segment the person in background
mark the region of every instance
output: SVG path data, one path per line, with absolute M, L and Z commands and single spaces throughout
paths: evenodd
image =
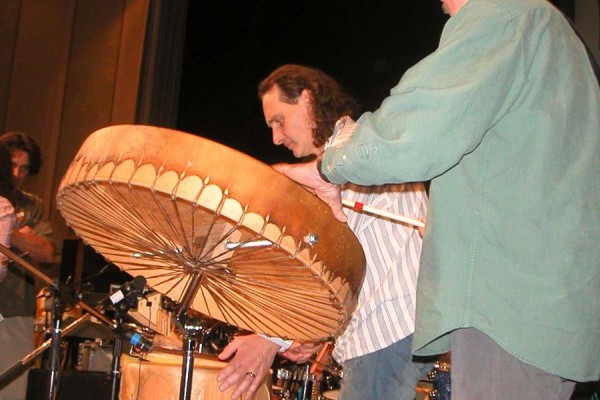
M 432 363 L 413 361 L 411 346 L 414 325 L 415 299 L 421 247 L 421 239 L 415 227 L 361 213 L 347 210 L 348 224 L 358 238 L 364 250 L 367 262 L 365 279 L 359 294 L 358 304 L 346 329 L 336 340 L 333 356 L 345 369 L 341 387 L 341 396 L 344 400 L 385 399 L 394 400 L 414 399 L 418 380 L 430 371 Z M 274 145 L 285 145 L 298 158 L 320 156 L 335 136 L 353 128 L 358 105 L 334 79 L 319 70 L 299 65 L 284 65 L 271 73 L 258 87 L 266 123 L 272 131 Z M 304 363 L 320 349 L 321 343 L 306 342 L 298 343 L 254 334 L 238 337 L 223 350 L 219 357 L 223 359 L 233 358 L 218 376 L 222 390 L 239 383 L 232 396 L 250 398 L 263 381 L 278 352 L 295 362 Z M 366 204 L 392 213 L 410 216 L 417 219 L 426 216 L 427 197 L 422 183 L 408 183 L 403 185 L 386 185 L 375 187 L 343 186 L 343 195 L 350 200 Z M 277 165 L 277 169 L 285 174 L 286 165 Z
M 52 230 L 47 220 L 43 218 L 43 204 L 40 198 L 23 190 L 22 185 L 29 176 L 38 174 L 41 164 L 41 155 L 38 145 L 26 134 L 19 132 L 9 132 L 0 136 L 0 143 L 9 149 L 12 174 L 15 187 L 12 199 L 16 217 L 16 224 L 11 236 L 10 246 L 13 250 L 30 262 L 39 263 L 52 262 L 55 248 L 52 238 Z M 36 297 L 34 280 L 25 269 L 14 262 L 10 262 L 7 267 L 6 276 L 0 291 L 0 312 L 4 318 L 0 325 L 0 342 L 11 344 L 3 347 L 0 369 L 10 366 L 31 352 L 34 347 L 34 319 L 36 308 Z M 0 400 L 21 400 L 25 398 L 27 381 L 27 371 L 0 391 Z
M 15 215 L 13 206 L 10 199 L 14 196 L 14 183 L 12 177 L 11 168 L 10 153 L 7 147 L 0 143 L 0 243 L 6 247 L 10 247 L 11 236 L 14 229 L 15 221 Z M 8 258 L 2 253 L 0 253 L 0 285 L 4 280 L 8 272 Z M 2 290 L 1 285 L 0 290 Z
M 22 132 L 9 132 L 0 136 L 0 141 L 9 148 L 11 155 L 13 176 L 17 187 L 16 198 L 16 211 L 18 218 L 18 224 L 12 238 L 12 246 L 23 254 L 27 254 L 31 259 L 37 262 L 52 262 L 55 249 L 52 237 L 52 229 L 48 221 L 44 218 L 42 199 L 35 195 L 24 191 L 22 187 L 28 178 L 37 174 L 41 166 L 41 153 L 39 147 L 32 138 Z
M 593 59 L 564 16 L 546 0 L 441 0 L 449 16 L 437 50 L 407 71 L 376 112 L 361 115 L 353 132 L 335 138 L 319 160 L 296 166 L 288 173 L 313 190 L 330 205 L 337 218 L 344 220 L 338 185 L 349 183 L 368 185 L 431 180 L 430 201 L 419 276 L 414 355 L 434 355 L 451 350 L 452 398 L 462 399 L 570 399 L 576 381 L 597 381 L 600 375 L 600 171 L 600 90 L 593 66 Z
M 12 174 L 10 151 L 4 144 L 0 142 L 0 243 L 6 247 L 10 247 L 11 238 L 16 222 L 16 218 L 12 202 L 16 191 Z M 18 328 L 22 322 L 19 317 L 14 318 L 6 308 L 3 300 L 0 304 L 0 339 L 5 344 L 2 348 L 2 355 L 0 358 L 0 371 L 4 371 L 8 367 L 12 365 L 18 358 L 14 359 L 6 354 L 11 354 L 11 349 L 15 341 L 18 345 L 28 341 L 18 337 L 13 338 L 14 328 Z M 15 381 L 0 389 L 0 399 L 25 399 L 26 379 L 25 375 Z M 9 274 L 9 259 L 2 253 L 0 253 L 0 294 L 6 292 L 5 282 Z M 26 352 L 19 357 L 26 356 Z

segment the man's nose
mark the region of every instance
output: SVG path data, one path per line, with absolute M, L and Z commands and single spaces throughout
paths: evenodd
M 273 143 L 276 145 L 281 145 L 283 142 L 284 136 L 282 131 L 281 128 L 273 128 L 272 131 L 272 135 Z

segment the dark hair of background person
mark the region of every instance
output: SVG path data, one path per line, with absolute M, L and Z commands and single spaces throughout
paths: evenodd
M 4 197 L 11 201 L 14 189 L 14 184 L 12 172 L 12 164 L 10 151 L 6 145 L 0 142 L 0 196 Z
M 320 148 L 332 134 L 337 120 L 344 116 L 349 116 L 354 119 L 359 115 L 359 105 L 357 100 L 351 96 L 330 76 L 315 68 L 292 64 L 288 64 L 277 68 L 258 85 L 258 96 L 260 100 L 275 84 L 279 87 L 283 96 L 280 100 L 289 104 L 297 104 L 299 97 L 304 89 L 309 89 L 313 101 L 312 106 L 316 127 L 313 131 L 314 145 Z
M 13 131 L 14 132 L 8 132 L 0 136 L 0 142 L 4 143 L 9 149 L 11 156 L 16 149 L 27 153 L 29 157 L 29 171 L 28 175 L 32 176 L 37 174 L 39 172 L 41 165 L 41 152 L 39 147 L 32 138 L 25 134 L 25 133 Z

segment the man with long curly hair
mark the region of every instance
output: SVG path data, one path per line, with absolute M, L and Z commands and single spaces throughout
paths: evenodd
M 344 400 L 403 400 L 414 399 L 418 380 L 432 368 L 430 363 L 412 361 L 411 345 L 414 328 L 415 301 L 421 239 L 415 228 L 350 210 L 347 213 L 347 221 L 362 245 L 367 261 L 365 278 L 354 314 L 344 331 L 336 340 L 333 356 L 345 369 L 340 393 Z M 331 138 L 353 128 L 358 107 L 356 101 L 332 78 L 318 69 L 297 65 L 284 65 L 271 73 L 259 86 L 258 95 L 261 100 L 266 123 L 271 128 L 274 145 L 284 145 L 298 158 L 318 157 L 329 144 Z M 237 337 L 220 355 L 223 360 L 235 355 L 228 365 L 218 377 L 224 389 L 239 381 L 233 397 L 246 391 L 245 398 L 249 398 L 262 382 L 278 351 L 286 358 L 299 363 L 305 362 L 320 349 L 321 343 L 309 342 L 290 342 L 258 335 Z M 420 182 L 401 185 L 386 185 L 375 187 L 344 186 L 343 195 L 350 200 L 374 206 L 392 213 L 424 218 L 428 202 L 423 186 Z
M 376 111 L 362 114 L 352 133 L 324 151 L 320 160 L 290 167 L 287 171 L 322 197 L 341 221 L 345 218 L 336 185 L 398 183 L 431 179 L 431 199 L 421 260 L 413 352 L 419 355 L 433 355 L 451 351 L 452 398 L 462 399 L 570 399 L 576 382 L 597 381 L 600 374 L 600 228 L 600 112 L 600 74 L 593 58 L 563 14 L 545 0 L 441 0 L 450 17 L 443 31 L 438 49 L 408 70 Z

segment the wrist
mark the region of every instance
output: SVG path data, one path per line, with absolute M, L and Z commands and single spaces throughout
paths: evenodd
M 327 177 L 323 174 L 321 170 L 322 164 L 322 159 L 320 156 L 317 160 L 316 164 L 316 168 L 319 175 L 322 180 L 328 183 L 331 183 Z
M 264 334 L 259 334 L 259 337 L 260 336 L 274 344 L 278 346 L 279 346 L 279 348 L 278 352 L 283 352 L 287 350 L 291 345 L 293 342 L 293 340 L 288 340 L 276 337 L 272 337 Z

